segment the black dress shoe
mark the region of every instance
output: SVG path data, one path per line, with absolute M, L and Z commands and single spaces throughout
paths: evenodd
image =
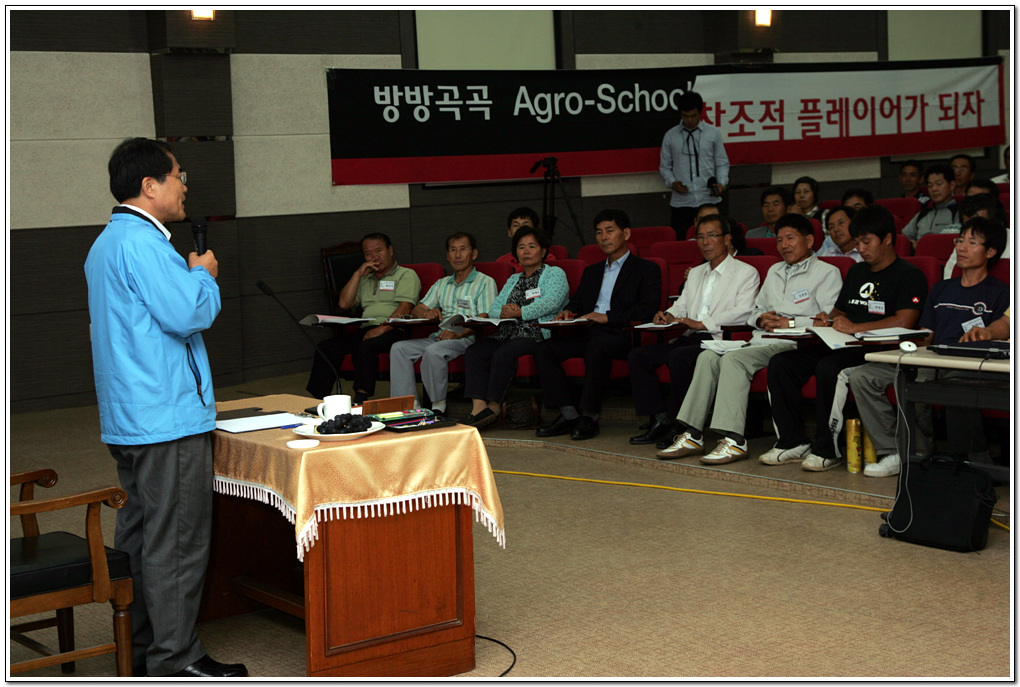
M 682 434 L 684 430 L 674 424 L 673 430 L 656 443 L 656 449 L 663 450 L 670 447 L 677 435 Z
M 204 656 L 182 670 L 166 677 L 214 677 L 218 678 L 237 677 L 248 677 L 247 668 L 242 664 L 224 664 L 211 659 L 208 655 Z
M 584 440 L 596 437 L 600 433 L 599 421 L 587 416 L 581 416 L 580 421 L 571 433 L 571 439 L 576 440 Z
M 656 443 L 668 436 L 672 438 L 674 427 L 673 421 L 665 422 L 660 422 L 656 421 L 645 433 L 637 436 L 631 437 L 629 441 L 631 445 L 643 445 Z
M 536 436 L 541 437 L 550 437 L 559 436 L 571 433 L 578 424 L 581 419 L 580 417 L 569 420 L 565 418 L 560 414 L 552 424 L 540 427 L 536 431 Z

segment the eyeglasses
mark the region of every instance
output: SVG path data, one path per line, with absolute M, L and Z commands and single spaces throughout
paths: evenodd
M 712 233 L 714 234 L 697 235 L 696 238 L 699 241 L 707 241 L 716 239 L 721 237 L 724 235 L 721 233 Z
M 976 241 L 972 239 L 955 238 L 953 242 L 957 246 L 963 245 L 965 244 L 971 247 L 978 247 L 986 245 L 981 242 Z
M 178 175 L 168 174 L 165 176 L 171 177 L 178 178 L 184 186 L 187 182 L 187 174 L 185 171 L 181 171 Z

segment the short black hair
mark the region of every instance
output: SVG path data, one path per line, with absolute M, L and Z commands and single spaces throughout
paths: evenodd
M 854 196 L 858 196 L 864 200 L 867 207 L 874 203 L 874 198 L 871 192 L 866 189 L 859 187 L 851 187 L 845 191 L 841 199 L 841 204 L 846 205 L 848 199 Z
M 1006 226 L 1006 215 L 1004 206 L 999 199 L 991 194 L 984 193 L 965 196 L 957 206 L 957 211 L 958 215 L 961 219 L 965 217 L 970 218 L 977 216 L 977 213 L 983 210 L 987 213 L 989 218 Z
M 515 219 L 528 219 L 531 221 L 533 226 L 538 227 L 540 223 L 538 215 L 534 209 L 526 206 L 522 206 L 511 211 L 507 219 L 508 229 Z
M 795 181 L 791 190 L 795 194 L 797 186 L 803 183 L 808 184 L 813 194 L 816 205 L 819 198 L 819 185 L 817 181 L 811 177 L 807 176 L 802 176 Z
M 850 206 L 841 205 L 830 209 L 826 217 L 826 230 L 828 221 L 835 213 L 842 211 L 847 215 L 848 220 L 852 222 L 858 210 Z
M 969 191 L 970 188 L 975 187 L 986 190 L 986 192 L 998 198 L 1000 194 L 1000 190 L 998 184 L 988 179 L 978 179 L 976 178 L 971 180 L 971 181 L 963 191 Z
M 963 159 L 968 163 L 971 173 L 976 172 L 977 168 L 975 159 L 971 155 L 961 153 L 953 156 L 949 159 L 949 163 L 950 167 L 953 160 L 959 159 Z
M 919 175 L 923 168 L 917 160 L 911 159 L 901 163 L 899 167 L 899 171 L 901 172 L 907 167 L 912 167 L 917 168 Z
M 744 230 L 738 222 L 731 217 L 725 215 L 723 216 L 729 225 L 732 245 L 738 252 L 743 251 L 746 247 L 746 239 Z
M 955 174 L 950 164 L 943 162 L 928 165 L 924 172 L 924 178 L 927 184 L 928 177 L 933 174 L 942 175 L 947 182 L 954 182 L 955 178 Z
M 779 195 L 786 206 L 794 205 L 795 201 L 793 195 L 787 188 L 778 186 L 772 186 L 762 192 L 760 199 L 760 204 L 764 204 L 767 197 L 771 195 Z
M 512 242 L 511 250 L 513 255 L 516 256 L 516 250 L 519 242 L 529 235 L 533 235 L 541 248 L 545 249 L 547 255 L 551 245 L 551 241 L 544 231 L 538 227 L 523 225 L 517 229 L 512 238 Z
M 986 248 L 996 248 L 996 254 L 987 260 L 987 266 L 990 270 L 1004 254 L 1007 238 L 1007 231 L 1004 225 L 996 221 L 976 215 L 963 224 L 960 230 L 960 237 L 969 230 L 972 235 L 983 237 Z
M 804 236 L 814 236 L 814 229 L 810 220 L 803 215 L 795 213 L 788 213 L 780 218 L 775 225 L 775 231 L 777 235 L 780 229 L 786 227 L 793 228 Z
M 462 239 L 467 239 L 472 250 L 478 249 L 475 237 L 471 233 L 465 232 L 456 232 L 447 237 L 446 242 L 446 249 L 449 250 L 451 242 Z
M 730 219 L 718 213 L 716 214 L 706 215 L 699 220 L 697 225 L 699 228 L 702 224 L 710 222 L 717 222 L 719 225 L 721 230 L 724 235 L 733 233 L 733 226 Z
M 141 184 L 145 177 L 157 178 L 161 182 L 173 170 L 172 151 L 166 142 L 139 137 L 126 139 L 117 146 L 111 155 L 108 165 L 111 192 L 119 204 L 141 195 Z
M 392 244 L 390 238 L 385 233 L 377 232 L 373 232 L 363 236 L 360 242 L 362 246 L 366 240 L 378 240 L 383 241 L 386 248 L 391 247 Z
M 597 228 L 600 223 L 608 221 L 613 221 L 621 230 L 630 228 L 630 221 L 628 216 L 624 211 L 616 209 L 604 209 L 595 216 L 592 227 Z
M 849 230 L 852 237 L 859 238 L 866 234 L 872 234 L 882 240 L 888 235 L 892 235 L 892 243 L 895 244 L 896 232 L 895 220 L 891 212 L 886 207 L 876 204 L 870 204 L 857 211 L 850 224 Z
M 703 110 L 704 105 L 704 101 L 701 95 L 694 91 L 685 91 L 680 97 L 678 101 L 678 110 L 681 112 L 696 109 L 700 112 Z

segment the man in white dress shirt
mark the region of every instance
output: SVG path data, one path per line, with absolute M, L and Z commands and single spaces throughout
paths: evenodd
M 720 215 L 709 215 L 700 221 L 697 231 L 698 245 L 706 262 L 692 269 L 680 297 L 665 311 L 657 312 L 652 321 L 656 324 L 682 323 L 688 329 L 671 342 L 637 347 L 631 350 L 628 360 L 631 381 L 637 414 L 651 417 L 651 427 L 644 434 L 630 438 L 631 445 L 653 444 L 673 436 L 675 416 L 691 382 L 697 358 L 701 351 L 700 342 L 707 338 L 721 339 L 723 326 L 743 324 L 751 311 L 760 281 L 758 271 L 753 267 L 733 257 L 730 223 Z M 662 396 L 656 371 L 663 364 L 668 365 L 670 373 L 670 397 L 668 403 Z
M 693 225 L 699 206 L 708 203 L 718 204 L 727 185 L 730 166 L 719 129 L 701 119 L 704 102 L 701 96 L 692 90 L 681 95 L 678 104 L 682 123 L 666 131 L 661 147 L 659 172 L 666 186 L 672 190 L 670 201 L 671 211 L 671 225 L 676 233 L 677 240 L 685 240 L 688 228 Z

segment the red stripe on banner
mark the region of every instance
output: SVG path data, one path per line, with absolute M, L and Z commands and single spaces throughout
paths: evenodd
M 652 171 L 658 168 L 659 148 L 592 151 L 432 157 L 332 159 L 333 185 L 399 183 L 431 183 L 542 178 L 546 169 L 540 166 L 532 175 L 531 166 L 548 156 L 557 157 L 557 167 L 563 176 L 573 176 L 636 173 Z
M 541 179 L 546 169 L 540 166 L 534 173 L 530 172 L 532 165 L 547 156 L 556 156 L 560 173 L 565 177 L 654 172 L 658 170 L 659 150 L 655 148 L 519 154 L 385 158 L 332 159 L 333 185 L 430 183 L 533 179 Z M 911 154 L 941 150 L 955 150 L 997 145 L 1004 140 L 1004 127 L 1000 125 L 961 130 L 835 138 L 818 138 L 776 141 L 726 142 L 726 148 L 731 164 L 747 164 L 829 160 Z

